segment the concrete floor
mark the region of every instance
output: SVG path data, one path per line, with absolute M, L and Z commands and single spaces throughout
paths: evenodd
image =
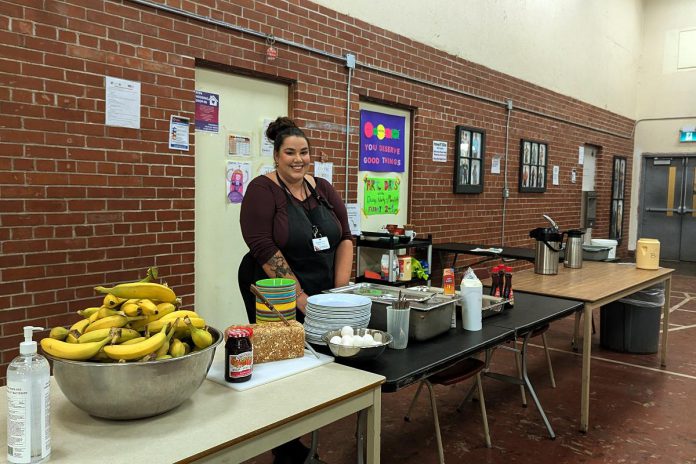
M 557 435 L 556 440 L 550 440 L 534 405 L 522 408 L 518 387 L 489 379 L 483 381 L 493 449 L 485 448 L 478 403 L 467 403 L 461 414 L 455 410 L 470 385 L 464 384 L 447 387 L 435 386 L 446 461 L 450 463 L 681 463 L 696 463 L 696 360 L 693 342 L 696 331 L 696 263 L 670 263 L 662 264 L 677 269 L 672 284 L 672 309 L 667 369 L 660 369 L 658 355 L 639 355 L 613 352 L 599 347 L 599 332 L 593 337 L 590 430 L 586 435 L 579 432 L 581 355 L 570 351 L 573 317 L 555 322 L 547 333 L 557 385 L 555 390 L 550 385 L 540 339 L 530 349 L 529 372 L 543 406 Z M 382 424 L 381 455 L 383 464 L 428 464 L 438 462 L 432 418 L 426 394 L 421 394 L 410 424 L 402 420 L 416 388 L 412 386 L 398 392 L 382 395 Z M 320 458 L 330 464 L 355 464 L 355 416 L 330 425 L 320 430 Z M 513 373 L 514 362 L 512 353 L 500 349 L 495 355 L 492 366 L 495 371 Z M 251 460 L 247 464 L 267 464 L 273 462 L 270 452 Z

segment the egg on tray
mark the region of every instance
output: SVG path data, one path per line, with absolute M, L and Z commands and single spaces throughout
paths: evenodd
M 341 336 L 335 335 L 330 339 L 330 343 L 337 345 L 341 345 L 351 347 L 365 347 L 380 346 L 382 343 L 382 337 L 380 333 L 375 334 L 375 337 L 368 333 L 363 336 L 354 333 L 353 329 L 349 326 L 344 326 L 341 330 Z

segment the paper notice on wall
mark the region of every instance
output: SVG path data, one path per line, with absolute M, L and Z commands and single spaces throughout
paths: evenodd
M 115 78 L 107 76 L 105 80 L 105 125 L 110 126 L 124 127 L 140 129 L 140 122 L 141 86 L 140 82 Z
M 437 141 L 433 140 L 433 149 L 432 160 L 435 162 L 447 162 L 447 147 L 448 145 L 446 141 Z
M 496 155 L 492 157 L 491 173 L 494 174 L 500 174 L 501 170 L 501 156 Z
M 172 115 L 170 116 L 169 137 L 169 149 L 188 151 L 189 149 L 189 127 L 190 119 L 186 117 Z
M 331 183 L 332 183 L 333 163 L 331 162 L 314 162 L 314 173 L 315 177 L 319 177 L 324 179 Z
M 557 166 L 553 166 L 552 171 L 552 184 L 555 185 L 559 185 L 559 179 L 560 167 L 556 165 Z
M 361 235 L 361 221 L 359 205 L 356 203 L 345 203 L 348 219 L 350 230 L 352 235 L 357 236 Z
M 584 146 L 579 146 L 578 153 L 578 164 L 583 165 L 584 163 Z
M 219 107 L 220 99 L 219 94 L 215 94 L 197 90 L 195 92 L 195 130 L 200 131 L 218 133 L 219 127 Z
M 396 177 L 372 177 L 364 176 L 364 200 L 363 211 L 366 216 L 375 215 L 396 215 L 399 211 L 400 187 L 400 178 Z
M 228 136 L 228 154 L 235 156 L 249 156 L 251 151 L 251 138 L 248 134 L 234 133 L 230 133 Z
M 230 203 L 241 203 L 245 192 L 251 179 L 251 164 L 248 162 L 228 161 L 226 168 L 226 184 L 227 192 L 226 196 Z
M 268 127 L 273 120 L 274 119 L 267 118 L 263 120 L 261 135 L 261 156 L 272 156 L 274 148 L 272 141 L 266 137 L 266 132 Z

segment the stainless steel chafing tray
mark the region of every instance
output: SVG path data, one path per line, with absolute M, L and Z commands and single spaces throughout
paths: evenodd
M 400 292 L 405 299 L 410 302 L 409 339 L 419 341 L 427 340 L 445 332 L 450 329 L 452 317 L 456 302 L 455 298 L 428 291 L 422 288 L 415 290 L 370 283 L 359 283 L 326 291 L 330 293 L 346 293 L 362 295 L 371 298 L 372 302 L 371 315 L 369 327 L 381 330 L 386 330 L 386 307 L 390 305 L 397 300 Z

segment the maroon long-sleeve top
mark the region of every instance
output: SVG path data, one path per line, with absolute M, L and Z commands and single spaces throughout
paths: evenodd
M 288 241 L 289 233 L 287 209 L 289 198 L 285 190 L 264 174 L 253 179 L 250 183 L 245 194 L 241 209 L 240 221 L 243 238 L 250 249 L 252 255 L 260 265 L 265 264 L 279 249 L 284 248 Z M 345 206 L 341 198 L 331 184 L 323 178 L 315 178 L 317 194 L 327 200 L 329 204 L 333 206 L 333 212 L 342 230 L 341 240 L 351 239 L 351 235 Z M 311 209 L 317 206 L 319 202 L 311 195 L 304 203 Z

